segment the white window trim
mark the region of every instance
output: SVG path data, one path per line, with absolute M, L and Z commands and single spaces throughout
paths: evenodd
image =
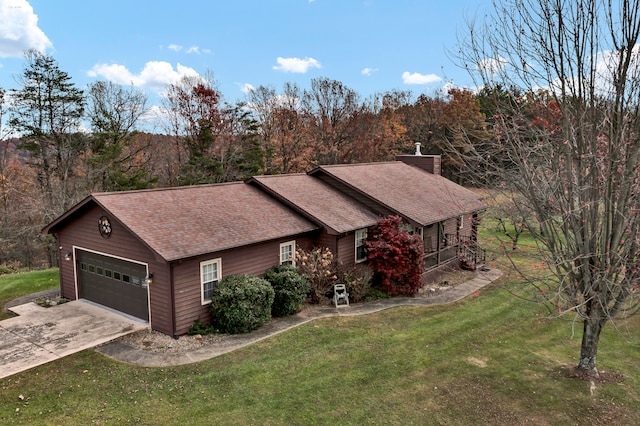
M 464 227 L 464 215 L 460 215 L 462 216 L 459 216 L 458 229 L 463 229 Z
M 296 262 L 295 263 L 296 246 L 296 242 L 297 241 L 294 240 L 286 242 L 280 244 L 279 257 L 279 264 L 281 265 L 288 260 L 284 260 L 282 256 L 283 254 L 283 248 L 289 246 L 291 246 L 292 250 L 291 251 L 291 261 L 293 266 L 295 266 Z
M 366 261 L 366 255 L 364 258 L 360 259 L 358 257 L 359 238 L 359 234 L 363 234 L 365 235 L 361 238 L 362 246 L 364 246 L 364 242 L 366 239 L 368 235 L 367 228 L 363 228 L 355 231 L 354 236 L 355 253 L 354 255 L 355 263 L 361 263 L 365 261 Z
M 204 280 L 203 267 L 212 264 L 216 264 L 217 278 L 218 283 L 222 277 L 222 261 L 220 257 L 216 259 L 200 262 L 200 279 L 201 301 L 201 305 L 206 305 L 211 303 L 211 299 L 205 299 L 204 294 L 204 284 L 205 284 Z

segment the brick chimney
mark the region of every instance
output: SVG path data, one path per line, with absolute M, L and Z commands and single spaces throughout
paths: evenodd
M 395 160 L 405 162 L 403 163 L 417 167 L 430 173 L 440 175 L 441 173 L 441 155 L 422 155 L 420 149 L 420 143 L 416 143 L 416 151 L 414 155 L 397 155 Z

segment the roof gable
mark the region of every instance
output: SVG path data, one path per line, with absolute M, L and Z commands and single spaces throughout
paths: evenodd
M 378 216 L 345 194 L 315 178 L 306 174 L 289 174 L 287 175 L 278 175 L 260 176 L 252 178 L 249 182 L 254 182 L 266 191 L 289 205 L 315 222 L 322 224 L 330 233 L 339 234 L 375 225 Z
M 388 162 L 346 165 L 320 166 L 309 173 L 313 176 L 326 176 L 340 184 L 344 185 L 375 202 L 414 222 L 423 226 L 450 218 L 487 208 L 479 195 L 439 175 L 432 174 L 399 161 Z
M 93 200 L 116 218 L 135 235 L 165 260 L 170 261 L 305 233 L 318 229 L 317 225 L 304 218 L 258 189 L 240 182 L 232 183 L 149 190 L 103 193 L 94 194 L 79 204 Z M 44 229 L 47 231 L 63 225 L 66 214 Z M 76 206 L 70 211 L 77 211 Z

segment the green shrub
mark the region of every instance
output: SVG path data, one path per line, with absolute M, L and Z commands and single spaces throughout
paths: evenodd
M 221 280 L 216 287 L 212 298 L 211 309 L 213 326 L 222 332 L 234 334 L 249 332 L 258 328 L 267 322 L 271 317 L 271 308 L 274 298 L 274 290 L 269 282 L 261 278 L 250 275 L 232 275 Z
M 300 311 L 310 290 L 310 285 L 305 277 L 299 274 L 296 267 L 289 265 L 280 265 L 271 268 L 264 273 L 264 277 L 272 286 L 274 290 L 274 301 L 271 310 L 271 315 L 275 317 L 281 317 L 291 315 Z
M 187 335 L 207 335 L 216 332 L 214 325 L 205 325 L 197 318 L 191 328 L 187 331 Z
M 388 294 L 381 290 L 377 288 L 370 288 L 368 292 L 366 294 L 363 299 L 364 302 L 373 301 L 384 299 L 387 299 L 391 297 Z

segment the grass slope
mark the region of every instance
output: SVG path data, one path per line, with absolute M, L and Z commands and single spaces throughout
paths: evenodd
M 315 321 L 227 355 L 196 364 L 170 368 L 142 368 L 115 362 L 91 350 L 0 380 L 0 424 L 190 424 L 244 425 L 249 424 L 421 424 L 463 425 L 500 424 L 640 424 L 640 318 L 604 330 L 601 342 L 599 368 L 624 373 L 625 381 L 594 384 L 568 377 L 562 372 L 577 362 L 581 333 L 572 334 L 572 323 L 541 318 L 537 307 L 513 297 L 505 289 L 518 283 L 507 277 L 467 299 L 449 306 L 396 308 L 368 316 L 331 318 Z
M 51 289 L 59 288 L 59 275 L 57 267 L 56 269 L 50 269 L 19 273 L 7 275 L 0 275 L 0 309 L 0 320 L 13 316 L 4 310 L 5 304 L 18 297 Z

